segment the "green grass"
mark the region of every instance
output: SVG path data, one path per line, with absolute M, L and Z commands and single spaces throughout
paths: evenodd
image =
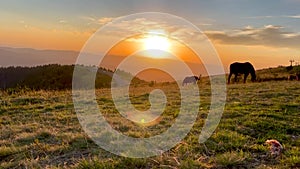
M 181 143 L 177 144 L 174 148 L 155 157 L 140 159 L 134 159 L 116 156 L 100 148 L 85 134 L 80 125 L 73 107 L 71 91 L 20 91 L 16 93 L 0 91 L 0 168 L 77 168 L 81 169 L 90 168 L 247 168 L 292 168 L 300 167 L 300 83 L 296 81 L 282 81 L 278 82 L 270 82 L 239 84 L 228 85 L 228 95 L 224 113 L 220 123 L 213 135 L 203 144 L 199 144 L 198 138 L 205 120 L 210 103 L 210 86 L 204 82 L 199 85 L 201 96 L 201 105 L 196 122 L 190 132 Z M 161 119 L 148 126 L 141 126 L 121 117 L 115 109 L 108 89 L 100 89 L 96 91 L 98 96 L 97 101 L 107 120 L 113 128 L 128 136 L 137 137 L 149 137 L 162 133 L 173 123 L 179 113 L 180 99 L 177 86 L 171 83 L 163 85 L 148 85 L 130 89 L 131 101 L 138 110 L 146 110 L 151 106 L 148 100 L 149 92 L 157 87 L 163 90 L 166 94 L 168 103 Z M 282 156 L 275 158 L 270 156 L 268 147 L 263 143 L 268 139 L 276 139 L 282 143 L 284 147 Z

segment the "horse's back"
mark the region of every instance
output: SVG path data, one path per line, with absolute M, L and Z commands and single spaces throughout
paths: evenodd
M 196 83 L 198 78 L 197 76 L 188 76 L 190 77 L 185 77 L 183 81 L 183 84 L 182 85 L 190 83 Z
M 252 69 L 253 69 L 253 68 L 252 64 L 248 62 L 242 63 L 239 62 L 235 62 L 231 64 L 230 67 L 230 72 L 235 73 L 242 73 L 247 72 Z

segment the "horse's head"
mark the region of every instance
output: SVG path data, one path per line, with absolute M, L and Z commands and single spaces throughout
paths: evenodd
M 256 77 L 255 73 L 251 75 L 251 81 L 254 82 L 257 80 Z
M 194 78 L 196 81 L 200 80 L 201 76 L 201 74 L 198 78 L 198 76 L 194 76 Z

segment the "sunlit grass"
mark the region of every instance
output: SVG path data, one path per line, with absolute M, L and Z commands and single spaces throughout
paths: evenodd
M 223 116 L 217 129 L 211 137 L 203 144 L 199 144 L 198 138 L 210 105 L 210 86 L 203 80 L 199 85 L 201 96 L 200 101 L 201 105 L 197 120 L 192 129 L 183 141 L 170 150 L 158 156 L 145 159 L 133 159 L 116 156 L 100 148 L 85 134 L 80 125 L 73 107 L 71 91 L 21 91 L 14 93 L 0 92 L 0 123 L 1 127 L 0 140 L 0 168 L 46 168 L 167 168 L 236 168 L 249 166 L 259 168 L 295 168 L 300 166 L 300 105 L 300 86 L 298 81 L 291 82 L 287 81 L 239 84 L 228 85 L 228 95 L 227 102 Z M 148 85 L 130 88 L 131 101 L 137 109 L 144 110 L 149 109 L 149 92 L 157 87 L 165 91 L 168 101 L 167 106 L 161 120 L 149 126 L 138 125 L 121 117 L 115 109 L 108 89 L 100 89 L 96 91 L 98 104 L 112 127 L 126 135 L 134 137 L 150 137 L 164 132 L 169 126 L 173 124 L 179 112 L 180 104 L 180 99 L 177 86 L 171 83 L 163 85 Z M 282 143 L 284 147 L 283 155 L 278 158 L 272 158 L 269 153 L 269 148 L 263 143 L 268 139 L 276 139 Z

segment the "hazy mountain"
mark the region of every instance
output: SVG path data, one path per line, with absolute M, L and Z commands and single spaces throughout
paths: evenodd
M 49 50 L 39 50 L 28 48 L 16 48 L 4 47 L 0 47 L 0 65 L 1 67 L 14 66 L 34 66 L 38 65 L 55 64 L 60 64 L 65 65 L 74 64 L 78 55 L 78 52 L 74 51 Z
M 207 75 L 205 67 L 200 63 L 186 63 L 191 69 L 192 73 L 188 73 L 182 69 L 182 61 L 171 59 L 154 59 L 149 57 L 135 56 L 132 60 L 128 59 L 130 64 L 126 66 L 123 65 L 118 68 L 130 73 L 139 72 L 138 77 L 144 80 L 149 81 L 171 81 L 174 79 L 178 80 L 182 79 L 186 76 L 195 75 Z M 39 50 L 28 48 L 20 48 L 0 47 L 0 67 L 17 66 L 33 66 L 51 64 L 55 64 L 68 65 L 75 64 L 77 58 L 80 52 L 76 51 L 49 50 Z M 124 60 L 125 56 L 106 56 L 100 66 L 111 70 L 115 70 L 120 63 Z M 163 70 L 169 69 L 169 70 L 173 75 L 169 75 L 164 72 L 152 69 L 140 72 L 142 68 L 147 66 L 159 68 Z M 87 60 L 92 57 L 96 57 L 96 55 L 90 54 L 85 54 Z M 206 65 L 211 67 L 216 73 L 217 71 L 214 65 Z

